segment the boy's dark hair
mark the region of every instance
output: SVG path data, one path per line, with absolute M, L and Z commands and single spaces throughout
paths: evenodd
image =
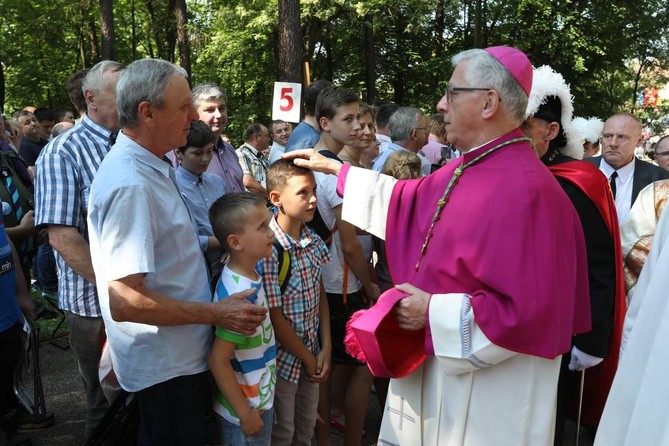
M 213 232 L 215 236 L 224 249 L 229 252 L 230 248 L 227 241 L 229 235 L 243 232 L 243 230 L 247 223 L 247 217 L 249 210 L 255 207 L 260 206 L 265 209 L 265 200 L 257 194 L 246 192 L 234 192 L 223 195 L 213 203 L 209 211 L 209 217 Z
M 378 106 L 377 111 L 376 120 L 377 128 L 386 129 L 388 125 L 390 118 L 395 111 L 401 107 L 397 104 L 393 103 L 385 103 Z
M 316 104 L 316 119 L 320 122 L 321 117 L 324 117 L 330 120 L 333 119 L 337 112 L 338 108 L 344 105 L 356 103 L 360 102 L 357 96 L 351 91 L 342 87 L 332 86 L 323 90 L 318 97 Z
M 82 88 L 84 80 L 90 69 L 89 67 L 75 72 L 68 77 L 66 84 L 67 93 L 70 100 L 79 113 L 83 113 L 87 111 L 87 105 Z
M 49 121 L 54 121 L 55 123 L 55 115 L 53 111 L 49 108 L 45 107 L 39 107 L 35 109 L 34 114 L 38 122 Z
M 184 153 L 189 147 L 198 148 L 202 148 L 211 143 L 216 143 L 216 136 L 212 130 L 203 121 L 195 121 L 191 123 L 191 127 L 187 139 L 186 145 L 176 149 Z
M 304 107 L 306 115 L 315 116 L 316 104 L 319 95 L 324 89 L 328 87 L 333 86 L 332 82 L 325 80 L 317 80 L 308 86 L 305 92 Z
M 297 176 L 311 176 L 313 179 L 313 172 L 306 168 L 295 165 L 292 160 L 279 159 L 268 168 L 266 182 L 268 192 L 275 191 L 279 192 L 283 190 L 289 178 Z

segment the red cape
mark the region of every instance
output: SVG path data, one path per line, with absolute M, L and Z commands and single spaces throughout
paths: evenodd
M 569 182 L 578 188 L 594 203 L 603 219 L 614 243 L 616 273 L 614 319 L 611 335 L 609 353 L 599 365 L 586 369 L 582 409 L 582 424 L 594 427 L 598 425 L 618 364 L 621 339 L 626 308 L 626 301 L 621 240 L 617 215 L 614 201 L 607 178 L 594 166 L 586 162 L 575 161 L 549 166 L 549 170 L 557 177 Z

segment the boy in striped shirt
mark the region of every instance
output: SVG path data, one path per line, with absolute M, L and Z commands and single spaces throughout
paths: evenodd
M 273 420 L 273 405 L 276 376 L 276 351 L 274 333 L 268 312 L 267 316 L 251 337 L 217 327 L 209 361 L 211 370 L 218 387 L 214 409 L 220 417 L 223 445 L 270 445 Z M 231 257 L 223 269 L 214 294 L 214 300 L 221 300 L 236 292 L 253 288 L 256 292 L 248 298 L 253 303 L 268 309 L 267 301 L 261 282 L 261 277 L 255 270 L 256 263 L 263 258 L 272 255 L 273 233 L 269 226 L 270 215 L 261 196 L 246 192 L 224 194 L 211 207 L 209 215 L 215 236 Z

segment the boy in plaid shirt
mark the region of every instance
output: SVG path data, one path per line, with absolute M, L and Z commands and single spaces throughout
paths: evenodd
M 291 161 L 279 160 L 268 169 L 267 186 L 270 201 L 276 206 L 278 212 L 270 222 L 270 226 L 283 249 L 290 254 L 290 274 L 283 294 L 278 281 L 278 251 L 274 246 L 272 256 L 259 262 L 258 267 L 269 303 L 270 316 L 277 340 L 277 379 L 274 404 L 276 420 L 272 435 L 272 445 L 310 445 L 316 420 L 319 395 L 319 383 L 327 379 L 330 371 L 330 360 L 331 348 L 328 304 L 321 279 L 321 266 L 329 260 L 328 248 L 321 238 L 303 223 L 313 219 L 316 208 L 316 182 L 312 172 L 294 165 Z

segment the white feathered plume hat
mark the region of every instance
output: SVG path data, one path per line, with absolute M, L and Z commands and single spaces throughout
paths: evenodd
M 534 69 L 532 87 L 525 115 L 526 119 L 532 116 L 552 122 L 560 122 L 561 132 L 556 139 L 564 138 L 559 151 L 563 154 L 578 159 L 583 159 L 583 148 L 579 138 L 575 135 L 572 127 L 573 103 L 573 97 L 562 75 L 556 72 L 548 64 Z
M 574 132 L 574 136 L 581 140 L 581 144 L 586 142 L 593 143 L 597 143 L 601 137 L 604 125 L 604 123 L 601 119 L 594 117 L 589 118 L 577 117 L 572 120 L 571 126 Z

